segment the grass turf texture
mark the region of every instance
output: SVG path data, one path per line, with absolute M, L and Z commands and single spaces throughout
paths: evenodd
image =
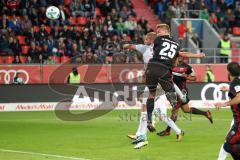
M 138 110 L 113 111 L 99 118 L 85 122 L 65 122 L 56 118 L 54 112 L 10 112 L 0 113 L 0 149 L 5 149 L 58 155 L 83 158 L 94 160 L 161 160 L 212 160 L 216 159 L 221 145 L 228 130 L 232 119 L 230 110 L 226 109 L 219 110 L 221 111 L 212 110 L 214 118 L 214 125 L 211 125 L 208 120 L 201 116 L 192 116 L 192 120 L 189 120 L 189 114 L 184 114 L 187 118 L 181 117 L 177 124 L 186 132 L 182 142 L 179 143 L 175 142 L 175 135 L 173 131 L 170 137 L 159 137 L 154 133 L 148 133 L 149 146 L 138 150 L 134 150 L 130 140 L 125 135 L 135 133 L 138 123 L 137 116 Z M 47 156 L 0 152 L 0 160 L 60 160 L 65 158 L 59 158 Z M 157 131 L 166 126 L 162 123 L 157 123 Z

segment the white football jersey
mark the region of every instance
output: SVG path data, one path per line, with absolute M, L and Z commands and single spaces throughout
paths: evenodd
M 148 45 L 138 44 L 140 45 L 136 45 L 136 50 L 143 54 L 143 60 L 146 65 L 153 56 L 153 43 L 152 45 Z

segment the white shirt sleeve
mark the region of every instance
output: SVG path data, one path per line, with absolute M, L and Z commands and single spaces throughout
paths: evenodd
M 141 53 L 143 54 L 147 49 L 147 46 L 146 45 L 138 44 L 140 45 L 136 45 L 136 50 Z

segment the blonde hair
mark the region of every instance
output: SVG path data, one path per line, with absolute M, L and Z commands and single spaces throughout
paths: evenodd
M 163 29 L 167 31 L 168 32 L 170 32 L 170 28 L 169 25 L 165 24 L 157 24 L 156 27 L 157 29 L 161 28 L 159 29 Z
M 148 34 L 147 32 L 146 38 L 148 38 L 154 40 L 157 36 L 158 35 L 154 32 L 149 32 Z

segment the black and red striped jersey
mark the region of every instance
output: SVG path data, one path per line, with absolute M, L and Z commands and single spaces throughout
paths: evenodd
M 236 97 L 239 92 L 240 94 L 240 77 L 235 78 L 232 82 L 231 82 L 228 95 L 230 99 L 231 98 L 232 99 Z M 233 116 L 235 124 L 240 125 L 240 104 L 235 105 L 231 106 L 231 109 L 233 113 Z

